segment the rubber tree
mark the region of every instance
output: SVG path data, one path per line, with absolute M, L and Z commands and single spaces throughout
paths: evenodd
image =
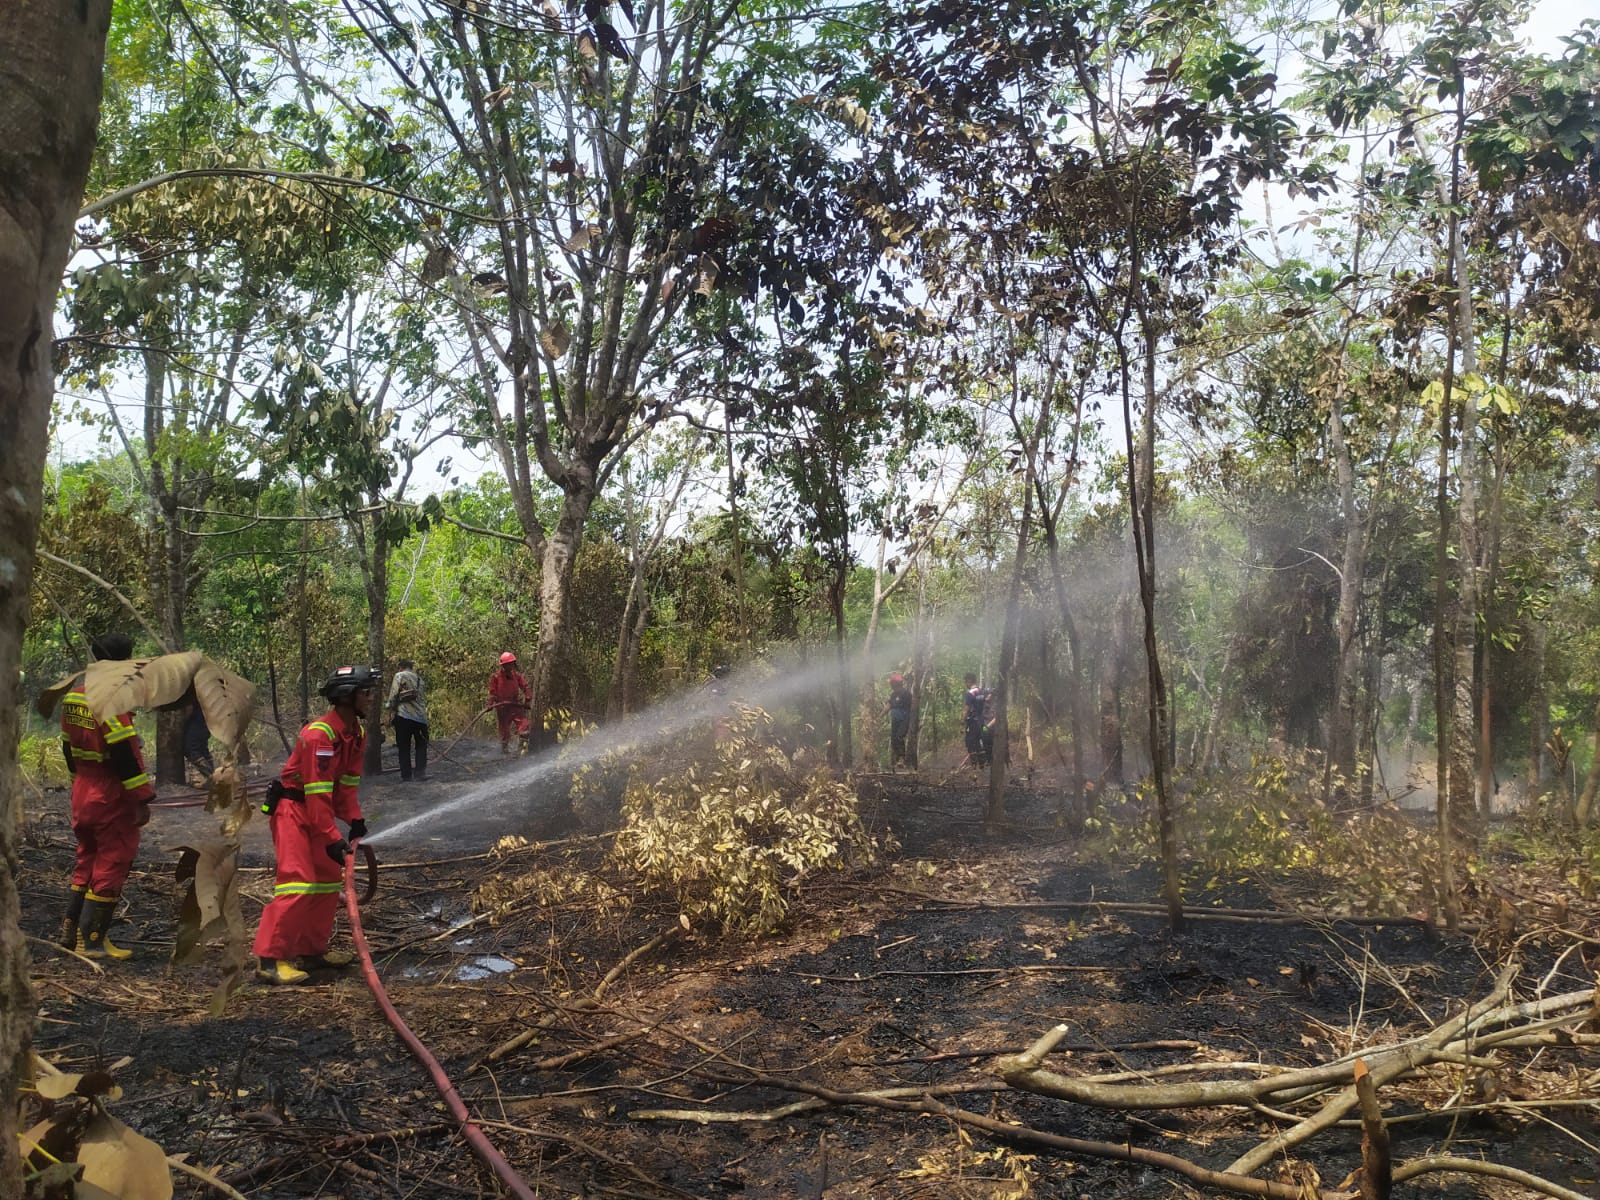
M 22 1187 L 16 1123 L 19 1081 L 27 1067 L 34 1013 L 25 942 L 18 925 L 17 842 L 23 798 L 17 758 L 21 647 L 30 594 L 54 376 L 52 357 L 54 311 L 95 142 L 111 4 L 106 0 L 61 5 L 47 0 L 18 0 L 0 24 L 0 275 L 8 284 L 0 293 L 0 715 L 0 1015 L 0 1193 L 20 1196 Z
M 755 156 L 743 143 L 760 126 L 748 117 L 768 105 L 796 105 L 784 86 L 828 47 L 797 10 L 746 23 L 737 4 L 707 0 L 653 0 L 640 4 L 596 3 L 506 19 L 474 6 L 401 8 L 385 0 L 360 0 L 347 8 L 377 60 L 389 68 L 388 109 L 422 163 L 407 187 L 437 204 L 417 227 L 426 249 L 417 278 L 446 297 L 474 376 L 469 422 L 493 451 L 509 486 L 528 549 L 541 563 L 539 641 L 530 679 L 536 716 L 548 709 L 567 632 L 574 567 L 593 505 L 630 441 L 658 413 L 650 391 L 674 376 L 670 332 L 689 305 L 745 283 L 731 261 L 733 246 L 760 238 L 775 195 L 732 195 L 745 181 L 729 165 Z M 805 175 L 805 166 L 782 162 L 783 148 L 771 145 L 776 173 Z

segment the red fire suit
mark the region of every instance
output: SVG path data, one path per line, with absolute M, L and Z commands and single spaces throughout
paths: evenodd
M 90 902 L 118 898 L 141 840 L 141 828 L 149 819 L 148 803 L 156 794 L 144 765 L 141 740 L 131 726 L 131 711 L 98 723 L 82 691 L 76 688 L 64 696 L 60 724 L 72 766 L 71 820 L 78 844 L 72 889 L 85 892 Z
M 502 745 L 508 744 L 514 731 L 517 718 L 523 715 L 531 698 L 531 690 L 525 676 L 514 666 L 507 665 L 498 668 L 492 673 L 489 686 L 490 702 L 496 713 L 499 736 Z
M 277 864 L 274 896 L 263 912 L 253 950 L 259 958 L 282 959 L 322 955 L 328 951 L 341 888 L 342 868 L 326 850 L 343 838 L 334 818 L 350 823 L 362 817 L 358 796 L 365 735 L 359 720 L 347 727 L 334 710 L 303 728 L 281 774 L 281 784 L 289 794 L 278 802 L 270 818 Z

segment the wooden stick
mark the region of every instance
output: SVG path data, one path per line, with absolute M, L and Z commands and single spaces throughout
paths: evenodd
M 1423 1174 L 1433 1172 L 1457 1172 L 1481 1175 L 1510 1181 L 1560 1200 L 1592 1200 L 1592 1197 L 1515 1168 L 1479 1160 L 1440 1155 L 1411 1161 L 1396 1168 L 1393 1175 L 1394 1182 L 1399 1183 Z
M 169 1166 L 203 1182 L 235 1200 L 249 1200 L 243 1194 L 212 1173 L 204 1169 L 190 1164 L 176 1156 L 168 1156 L 166 1160 Z
M 1358 1181 L 1359 1190 L 1362 1200 L 1390 1200 L 1392 1180 L 1392 1163 L 1389 1137 L 1371 1074 L 1364 1060 L 1358 1058 L 1353 1071 L 1362 1124 L 1362 1165 Z

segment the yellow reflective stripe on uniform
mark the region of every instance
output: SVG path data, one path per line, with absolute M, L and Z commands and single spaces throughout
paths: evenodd
M 108 744 L 114 744 L 133 737 L 137 734 L 132 726 L 125 725 L 114 718 L 105 723 L 106 731 L 104 736 Z
M 65 744 L 69 746 L 74 760 L 80 762 L 104 762 L 107 756 L 100 751 L 80 749 L 66 740 Z
M 327 781 L 325 782 L 314 782 L 306 783 L 303 789 L 306 795 L 315 795 L 332 794 L 335 785 L 333 781 Z
M 332 727 L 325 722 L 317 721 L 308 724 L 306 730 L 319 730 L 326 734 L 330 740 L 338 740 L 338 736 Z
M 342 886 L 340 882 L 288 882 L 276 886 L 274 890 L 274 896 L 335 894 L 341 890 Z
M 358 786 L 361 780 L 361 775 L 341 775 L 338 780 L 339 784 L 345 786 Z
M 142 786 L 148 785 L 151 781 L 150 777 L 148 773 L 141 773 L 136 775 L 122 780 L 122 783 L 125 789 L 132 790 Z
M 69 691 L 63 698 L 65 703 L 87 703 L 86 696 L 83 692 L 77 691 Z

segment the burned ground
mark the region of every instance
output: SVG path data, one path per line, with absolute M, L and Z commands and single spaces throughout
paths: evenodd
M 1171 1175 L 1136 1166 L 999 1145 L 935 1115 L 832 1104 L 793 1112 L 808 1085 L 846 1093 L 971 1085 L 943 1102 L 1054 1134 L 1160 1149 L 1219 1168 L 1272 1131 L 1270 1115 L 1221 1108 L 1132 1113 L 1072 1105 L 1005 1088 L 992 1071 L 996 1054 L 1019 1051 L 1061 1021 L 1072 1031 L 1050 1062 L 1063 1073 L 1149 1072 L 1196 1060 L 1312 1065 L 1352 1050 L 1352 1029 L 1377 1042 L 1423 1030 L 1490 989 L 1499 946 L 1414 925 L 1345 926 L 1200 919 L 1174 937 L 1159 916 L 1061 902 L 1148 902 L 1160 894 L 1152 867 L 1087 861 L 1056 827 L 1050 793 L 1016 791 L 1005 831 L 983 832 L 978 789 L 897 776 L 869 786 L 871 819 L 893 830 L 902 847 L 888 863 L 806 884 L 785 933 L 752 943 L 681 933 L 670 910 L 641 897 L 599 922 L 579 903 L 527 903 L 494 922 L 473 915 L 468 900 L 483 880 L 541 865 L 604 873 L 604 841 L 586 837 L 489 858 L 479 846 L 394 847 L 364 922 L 394 1004 L 444 1064 L 473 1112 L 540 1195 L 647 1197 L 1162 1197 L 1203 1194 Z M 436 1091 L 381 1016 L 356 970 L 303 990 L 244 986 L 217 1019 L 207 1014 L 218 967 L 168 969 L 175 889 L 151 837 L 130 887 L 127 934 L 140 958 L 102 972 L 36 945 L 37 1048 L 58 1065 L 111 1065 L 125 1093 L 113 1110 L 137 1129 L 258 1198 L 496 1195 L 496 1187 L 454 1133 Z M 1600 1122 L 1593 1107 L 1546 1114 L 1478 1111 L 1450 1122 L 1419 1120 L 1392 1125 L 1397 1159 L 1439 1148 L 1520 1167 L 1598 1197 Z M 21 877 L 27 933 L 49 939 L 72 851 L 60 800 L 31 815 Z M 1517 1096 L 1597 1089 L 1600 1051 L 1556 1046 L 1492 1081 L 1465 1073 L 1454 1084 Z M 1201 893 L 1215 907 L 1273 909 L 1314 892 L 1314 880 L 1241 876 Z M 1593 985 L 1582 956 L 1533 937 L 1521 943 L 1525 978 L 1555 993 Z M 1332 1188 L 1359 1162 L 1359 1131 L 1334 1128 L 1295 1151 Z M 1502 1181 L 1433 1174 L 1395 1194 L 1511 1198 L 1532 1193 Z M 246 841 L 247 918 L 253 921 L 271 886 L 259 832 Z M 1384 1092 L 1388 1113 L 1419 1112 L 1445 1098 L 1434 1084 L 1408 1081 Z M 410 804 L 447 797 L 460 780 L 443 770 Z M 662 945 L 594 993 L 629 952 L 661 935 Z M 524 1045 L 486 1061 L 519 1033 Z

